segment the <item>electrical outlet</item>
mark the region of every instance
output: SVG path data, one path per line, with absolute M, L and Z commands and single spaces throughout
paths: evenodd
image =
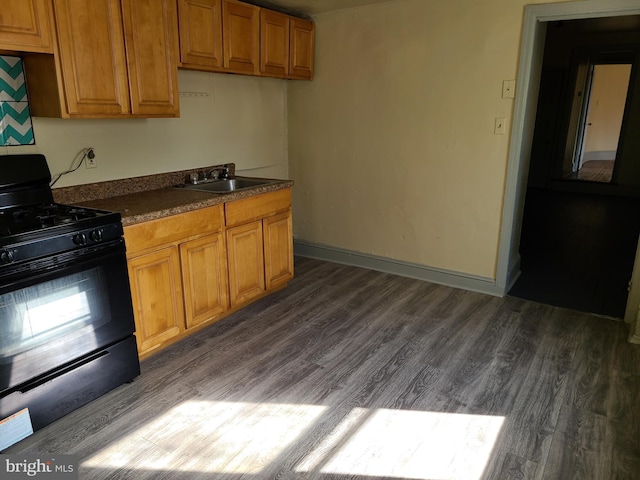
M 85 163 L 86 168 L 89 169 L 97 168 L 97 161 L 96 161 L 94 149 L 90 147 L 87 152 L 86 154 Z
M 495 135 L 505 135 L 506 133 L 506 118 L 504 117 L 496 117 L 495 121 L 494 132 Z
M 515 80 L 504 80 L 503 82 L 502 97 L 504 99 L 511 99 L 515 98 Z

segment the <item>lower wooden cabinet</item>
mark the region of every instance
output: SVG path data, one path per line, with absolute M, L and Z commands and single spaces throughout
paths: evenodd
M 189 328 L 218 319 L 228 308 L 228 292 L 226 255 L 224 238 L 222 234 L 216 234 L 199 239 L 190 241 L 180 245 L 180 255 L 186 319 L 186 327 Z
M 124 227 L 139 355 L 143 357 L 155 352 L 189 334 L 191 330 L 217 320 L 228 310 L 227 258 L 223 231 L 224 223 L 222 204 L 198 210 Z
M 293 277 L 293 242 L 291 212 L 291 189 L 283 189 L 231 202 L 225 206 L 225 214 L 228 254 L 230 295 L 231 307 L 238 307 L 265 293 L 283 286 Z
M 139 354 L 144 356 L 159 348 L 167 345 L 187 334 L 189 329 L 219 320 L 224 312 L 228 310 L 227 260 L 223 235 L 220 233 L 188 241 L 129 259 L 128 264 Z
M 228 253 L 230 298 L 231 306 L 235 307 L 243 304 L 265 292 L 265 277 L 262 230 L 262 221 L 257 221 L 248 224 L 228 229 L 226 233 L 227 237 Z
M 293 244 L 291 210 L 291 189 L 287 188 L 185 213 L 125 227 L 125 238 L 139 354 L 143 358 L 250 303 L 274 290 L 284 287 L 293 277 Z
M 174 337 L 178 337 L 185 329 L 179 255 L 177 247 L 168 247 L 154 252 L 129 259 L 128 264 L 129 274 L 136 327 L 136 336 L 139 354 L 145 354 L 158 348 Z
M 287 211 L 282 213 L 270 216 L 264 219 L 228 229 L 227 236 L 229 275 L 230 302 L 232 307 L 237 307 L 247 303 L 252 299 L 285 284 L 292 279 L 294 274 L 291 212 Z
M 291 210 L 283 213 L 269 217 L 263 220 L 264 257 L 265 267 L 265 288 L 269 290 L 286 283 L 293 278 L 294 270 L 294 259 L 292 237 L 292 219 Z

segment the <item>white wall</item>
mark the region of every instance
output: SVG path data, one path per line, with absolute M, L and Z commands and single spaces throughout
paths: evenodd
M 92 146 L 95 150 L 98 169 L 81 169 L 62 178 L 55 187 L 81 184 L 174 171 L 234 161 L 240 173 L 277 178 L 288 178 L 286 107 L 286 84 L 284 80 L 181 70 L 179 74 L 179 92 L 195 92 L 209 94 L 204 97 L 180 97 L 181 115 L 180 119 L 91 119 L 69 120 L 42 118 L 33 118 L 36 146 L 0 147 L 0 154 L 41 153 L 46 156 L 53 174 L 66 170 L 81 149 Z
M 585 142 L 585 157 L 590 152 L 613 152 L 614 157 L 618 146 L 631 72 L 631 64 L 616 64 L 612 65 L 596 65 L 594 69 L 594 75 L 589 108 L 589 117 L 587 121 L 590 125 L 587 130 L 587 136 Z M 608 160 L 613 160 L 616 158 L 604 158 Z
M 312 83 L 289 84 L 289 161 L 291 178 L 297 182 L 294 191 L 294 234 L 299 240 L 487 278 L 495 278 L 510 131 L 494 136 L 495 117 L 506 117 L 509 126 L 514 100 L 501 99 L 502 81 L 516 78 L 525 0 L 505 0 L 428 2 L 423 0 L 399 0 L 389 3 L 338 11 L 316 16 L 316 75 Z

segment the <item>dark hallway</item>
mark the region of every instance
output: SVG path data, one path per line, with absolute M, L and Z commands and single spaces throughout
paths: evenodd
M 640 199 L 634 198 L 534 189 L 529 189 L 526 199 L 520 251 L 522 256 L 521 275 L 508 295 L 552 305 L 620 318 L 624 317 L 628 283 L 631 278 L 638 237 L 640 233 Z
M 520 244 L 521 275 L 508 295 L 561 307 L 623 319 L 640 229 L 640 138 L 637 134 L 640 128 L 640 16 L 621 17 L 549 22 L 547 26 L 531 154 Z M 608 68 L 613 65 L 629 65 L 631 70 L 623 92 L 621 82 L 595 93 L 596 66 L 602 71 L 603 64 Z M 623 115 L 621 127 L 614 133 L 612 115 L 590 117 L 592 105 L 607 106 L 607 110 L 622 100 Z M 585 132 L 595 127 L 607 132 L 606 139 L 597 147 L 586 147 Z M 615 160 L 615 167 L 605 172 L 588 168 L 592 159 Z

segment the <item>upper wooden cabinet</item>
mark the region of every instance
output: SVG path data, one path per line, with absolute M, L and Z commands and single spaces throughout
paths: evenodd
M 260 8 L 255 6 L 232 0 L 178 0 L 180 55 L 180 67 L 187 69 L 240 73 L 254 75 L 259 74 L 260 42 Z
M 180 51 L 180 65 L 185 68 L 196 68 L 216 70 L 221 70 L 225 67 L 223 63 L 222 18 L 222 0 L 178 0 Z
M 313 22 L 234 0 L 178 0 L 180 52 L 180 68 L 268 76 L 282 78 L 311 79 L 313 75 L 314 49 L 314 37 L 315 31 Z
M 280 13 L 264 9 L 260 10 L 260 72 L 267 75 L 285 78 L 289 72 L 290 17 Z
M 297 79 L 312 79 L 314 70 L 315 28 L 314 23 L 307 20 L 292 17 L 290 24 L 290 45 L 289 68 L 289 77 Z
M 119 0 L 54 0 L 59 48 L 59 60 L 62 83 L 66 105 L 61 105 L 61 116 L 100 115 L 122 115 L 130 112 L 130 107 L 124 33 L 121 6 Z M 39 98 L 32 95 L 32 113 L 39 116 Z M 30 64 L 27 60 L 26 69 L 30 74 Z
M 53 53 L 53 40 L 51 34 L 49 4 L 48 0 L 3 0 L 0 10 L 0 50 L 22 52 Z
M 57 51 L 53 59 L 45 56 L 26 56 L 25 61 L 31 109 L 34 116 L 54 116 L 66 118 L 101 117 L 179 117 L 177 77 L 176 27 L 177 21 L 175 0 L 53 0 L 58 38 Z
M 238 73 L 259 74 L 259 69 L 260 40 L 259 33 L 259 22 L 260 8 L 252 5 L 230 0 L 222 0 L 223 28 L 224 66 L 226 70 Z
M 146 117 L 179 116 L 177 65 L 177 34 L 176 30 L 177 20 L 176 5 L 174 0 L 122 0 L 122 4 L 131 102 L 131 111 L 133 115 Z

